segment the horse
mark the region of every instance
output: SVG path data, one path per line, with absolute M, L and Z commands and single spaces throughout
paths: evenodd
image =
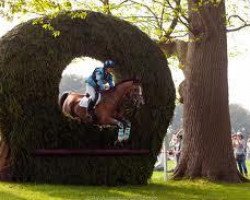
M 127 115 L 128 108 L 134 108 L 138 109 L 145 103 L 142 92 L 142 87 L 139 81 L 133 80 L 127 80 L 119 83 L 112 89 L 101 92 L 101 99 L 99 103 L 95 106 L 94 110 L 95 120 L 90 119 L 88 115 L 85 107 L 81 107 L 79 104 L 82 98 L 88 98 L 90 94 L 83 94 L 72 92 L 67 92 L 63 94 L 59 100 L 59 105 L 62 111 L 65 115 L 70 117 L 76 120 L 81 123 L 92 123 L 101 126 L 110 125 L 114 125 L 119 127 L 119 131 L 118 136 L 125 132 L 130 130 L 131 123 L 126 119 Z

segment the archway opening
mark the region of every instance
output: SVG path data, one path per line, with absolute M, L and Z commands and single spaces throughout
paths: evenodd
M 59 96 L 61 96 L 64 92 L 68 92 L 71 91 L 81 93 L 85 93 L 85 81 L 91 74 L 96 67 L 100 67 L 104 64 L 101 61 L 90 57 L 77 57 L 72 60 L 68 66 L 63 70 L 60 83 L 59 86 Z

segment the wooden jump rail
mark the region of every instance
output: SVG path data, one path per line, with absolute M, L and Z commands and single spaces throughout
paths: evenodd
M 133 149 L 135 150 L 129 149 L 95 149 L 91 150 L 75 149 L 39 149 L 33 152 L 33 155 L 38 156 L 68 156 L 72 155 L 87 156 L 123 156 L 142 155 L 146 155 L 150 153 L 150 151 L 145 149 Z

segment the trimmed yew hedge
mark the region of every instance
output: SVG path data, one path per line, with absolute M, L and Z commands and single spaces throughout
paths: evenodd
M 153 171 L 155 161 L 168 126 L 173 114 L 175 97 L 175 90 L 167 62 L 163 54 L 153 41 L 136 27 L 126 22 L 111 16 L 93 12 L 88 12 L 84 19 L 70 17 L 68 13 L 61 14 L 50 21 L 53 27 L 60 32 L 60 36 L 56 38 L 52 36 L 51 32 L 44 29 L 39 25 L 33 25 L 32 20 L 17 26 L 0 39 L 0 130 L 2 139 L 9 145 L 11 151 L 10 156 L 10 171 L 12 180 L 58 183 L 105 185 L 134 184 L 146 184 Z M 58 106 L 58 89 L 62 71 L 75 57 L 88 56 L 103 61 L 111 58 L 119 64 L 116 74 L 117 79 L 126 79 L 135 77 L 141 79 L 146 103 L 131 119 L 132 127 L 130 140 L 121 148 L 128 149 L 147 149 L 151 153 L 143 155 L 119 156 L 83 156 L 79 155 L 63 156 L 34 156 L 34 151 L 38 149 L 114 149 L 113 144 L 117 137 L 116 129 L 106 129 L 100 130 L 96 127 L 78 124 L 70 119 L 63 116 Z

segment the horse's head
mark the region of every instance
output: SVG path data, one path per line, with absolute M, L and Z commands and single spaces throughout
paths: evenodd
M 111 104 L 115 105 L 115 102 L 117 102 L 117 106 L 122 106 L 121 105 L 127 108 L 139 108 L 143 105 L 145 104 L 144 101 L 142 90 L 142 86 L 141 86 L 140 82 L 133 80 L 125 80 L 127 81 L 122 81 L 116 85 L 116 86 L 114 89 L 107 91 L 104 92 L 102 101 L 106 103 L 110 102 Z
M 140 108 L 141 106 L 145 104 L 144 98 L 143 96 L 142 87 L 140 83 L 133 83 L 128 93 L 128 95 L 130 99 L 132 106 L 135 106 L 136 108 Z

